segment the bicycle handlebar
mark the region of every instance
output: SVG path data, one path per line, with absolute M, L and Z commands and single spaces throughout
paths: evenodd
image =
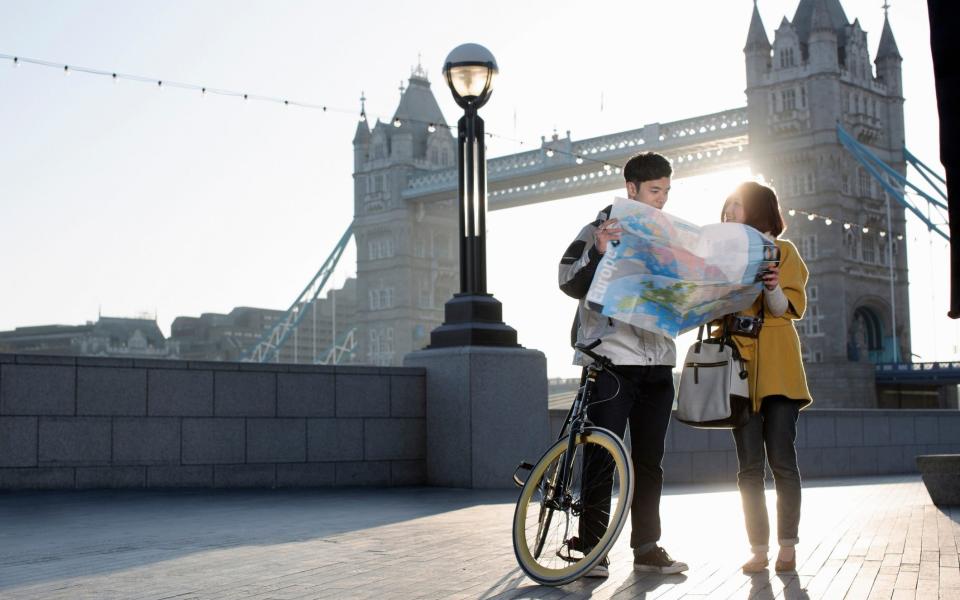
M 577 343 L 574 347 L 579 351 L 592 359 L 606 368 L 612 367 L 612 361 L 606 357 L 595 353 L 591 351 L 594 347 L 595 348 L 601 344 L 602 340 L 598 339 L 588 345 Z

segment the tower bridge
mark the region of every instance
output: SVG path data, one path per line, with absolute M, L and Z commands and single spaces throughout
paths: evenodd
M 895 173 L 906 176 L 901 58 L 888 17 L 874 51 L 857 18 L 850 22 L 839 0 L 800 0 L 792 19 L 783 18 L 770 38 L 755 5 L 751 16 L 744 51 L 746 78 L 746 106 L 667 123 L 654 123 L 588 139 L 572 140 L 570 134 L 543 139 L 540 148 L 488 160 L 489 209 L 496 210 L 623 188 L 620 167 L 637 151 L 656 150 L 672 160 L 677 179 L 746 165 L 777 187 L 784 209 L 831 219 L 789 218 L 789 237 L 800 249 L 810 271 L 807 315 L 797 324 L 814 395 L 847 406 L 877 406 L 873 364 L 902 362 L 911 355 L 907 265 L 904 208 L 885 194 L 886 190 L 838 139 L 838 124 Z M 404 355 L 427 345 L 430 331 L 443 323 L 443 304 L 458 290 L 456 141 L 444 121 L 425 72 L 419 67 L 412 73 L 391 122 L 358 123 L 354 140 L 354 234 L 357 246 L 356 362 L 386 365 L 400 365 Z

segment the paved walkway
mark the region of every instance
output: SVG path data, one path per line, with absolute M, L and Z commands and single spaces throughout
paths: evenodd
M 688 574 L 668 576 L 634 575 L 624 534 L 612 553 L 611 577 L 606 581 L 583 580 L 562 588 L 538 587 L 522 575 L 515 562 L 509 537 L 515 492 L 477 492 L 426 488 L 381 490 L 153 492 L 149 491 L 0 494 L 0 598 L 286 599 L 303 598 L 628 598 L 673 600 L 681 598 L 852 598 L 935 598 L 960 600 L 960 570 L 957 551 L 960 540 L 960 508 L 943 511 L 933 506 L 918 478 L 872 478 L 810 482 L 805 487 L 798 574 L 745 576 L 737 568 L 747 555 L 738 495 L 732 487 L 670 487 L 663 498 L 664 546 L 676 557 L 692 564 Z

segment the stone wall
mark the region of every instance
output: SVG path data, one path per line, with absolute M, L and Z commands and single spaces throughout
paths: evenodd
M 830 408 L 878 408 L 875 372 L 875 364 L 867 362 L 859 363 L 850 362 L 805 363 L 804 368 L 806 372 L 808 385 L 812 396 L 815 400 L 814 406 L 819 409 Z
M 805 478 L 840 477 L 918 473 L 915 456 L 921 454 L 960 453 L 960 410 L 910 410 L 822 409 L 812 408 L 802 411 L 798 424 L 797 450 L 801 476 Z M 712 430 L 696 429 L 673 420 L 668 431 L 663 464 L 665 481 L 680 483 L 736 480 L 737 459 L 730 430 Z M 567 412 L 554 409 L 551 413 L 552 432 L 555 438 Z
M 294 487 L 370 485 L 408 485 L 425 483 L 425 373 L 418 368 L 338 367 L 57 357 L 0 354 L 0 489 L 188 487 Z

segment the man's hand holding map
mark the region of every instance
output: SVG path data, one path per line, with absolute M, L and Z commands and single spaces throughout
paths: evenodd
M 623 231 L 620 240 L 611 243 L 599 265 L 586 298 L 589 307 L 607 316 L 672 338 L 703 323 L 748 308 L 762 291 L 760 279 L 764 270 L 778 263 L 779 251 L 772 240 L 750 226 L 733 223 L 722 223 L 700 227 L 640 202 L 619 198 L 615 202 L 610 216 L 617 219 Z

